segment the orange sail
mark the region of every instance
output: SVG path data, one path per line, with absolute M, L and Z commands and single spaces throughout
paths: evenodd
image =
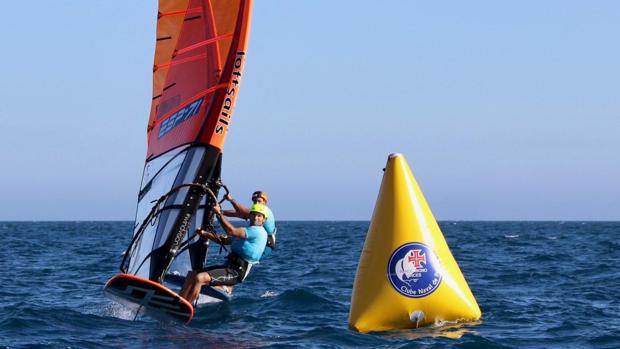
M 153 98 L 148 125 L 148 160 L 181 145 L 197 142 L 209 144 L 222 151 L 227 131 L 230 124 L 243 70 L 250 18 L 251 2 L 247 0 L 160 0 L 159 5 L 155 55 L 153 69 Z

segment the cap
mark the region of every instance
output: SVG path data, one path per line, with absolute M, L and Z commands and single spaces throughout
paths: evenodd
M 268 200 L 268 197 L 266 192 L 262 191 L 255 191 L 252 195 L 252 200 L 254 200 L 259 197 L 262 197 L 265 202 L 269 201 Z

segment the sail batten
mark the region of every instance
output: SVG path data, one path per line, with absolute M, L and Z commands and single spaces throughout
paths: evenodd
M 154 66 L 154 70 L 171 67 L 172 66 L 191 62 L 193 61 L 200 60 L 204 59 L 208 57 L 207 54 L 198 54 L 200 55 L 190 56 L 182 59 L 178 59 L 157 65 Z
M 233 33 L 229 33 L 227 34 L 221 35 L 214 38 L 208 39 L 178 50 L 175 55 L 179 55 L 204 46 L 207 45 L 212 44 L 216 44 L 217 42 L 222 40 L 231 38 L 233 35 Z
M 161 17 L 174 16 L 191 14 L 200 13 L 202 12 L 202 7 L 196 7 L 194 8 L 193 8 L 181 11 L 160 12 L 158 13 L 158 17 L 161 18 Z

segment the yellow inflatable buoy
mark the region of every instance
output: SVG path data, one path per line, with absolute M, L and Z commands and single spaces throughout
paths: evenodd
M 360 332 L 413 328 L 445 321 L 471 321 L 480 319 L 481 311 L 459 268 L 419 187 L 403 155 L 391 154 L 388 159 L 376 205 L 359 262 L 353 289 L 349 319 L 349 327 Z

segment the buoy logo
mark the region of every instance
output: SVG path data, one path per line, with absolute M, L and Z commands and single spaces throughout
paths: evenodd
M 442 281 L 439 262 L 437 258 L 430 248 L 423 244 L 414 242 L 402 245 L 393 252 L 388 263 L 387 271 L 389 280 L 394 289 L 405 296 L 413 298 L 418 298 L 426 296 L 435 291 Z

